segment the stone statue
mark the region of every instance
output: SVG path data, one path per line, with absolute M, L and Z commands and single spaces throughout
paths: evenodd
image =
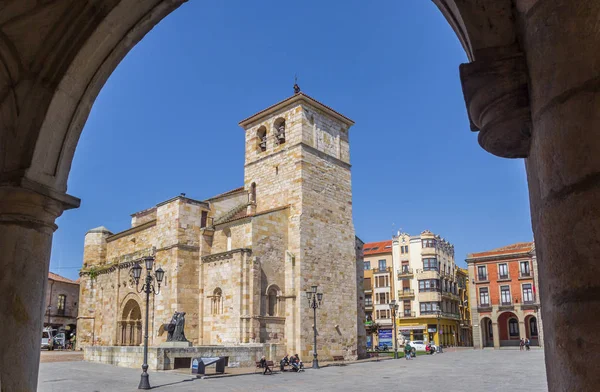
M 167 338 L 167 342 L 189 342 L 186 338 L 184 333 L 185 319 L 185 312 L 175 312 L 169 324 L 163 324 L 160 329 L 159 334 L 160 336 L 164 331 L 168 332 Z

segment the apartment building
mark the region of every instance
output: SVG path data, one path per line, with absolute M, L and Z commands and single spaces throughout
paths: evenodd
M 456 267 L 456 278 L 458 287 L 459 305 L 459 312 L 460 318 L 459 322 L 458 343 L 459 346 L 473 346 L 473 340 L 471 316 L 471 308 L 469 298 L 469 278 L 467 269 Z
M 483 252 L 469 254 L 466 260 L 471 284 L 469 291 L 472 309 L 474 347 L 479 348 L 489 347 L 518 346 L 521 338 L 528 338 L 533 346 L 543 345 L 543 332 L 539 297 L 535 294 L 538 284 L 537 261 L 534 242 L 522 242 Z
M 392 240 L 394 278 L 397 288 L 395 293 L 399 306 L 397 322 L 400 342 L 407 340 L 421 340 L 447 346 L 453 346 L 460 343 L 459 337 L 462 331 L 458 282 L 454 257 L 454 246 L 442 237 L 425 229 L 419 236 L 411 236 L 406 233 L 399 232 Z
M 392 317 L 389 303 L 394 297 L 394 281 L 392 273 L 393 262 L 392 251 L 392 240 L 368 243 L 363 246 L 364 258 L 364 281 L 365 311 L 367 335 L 367 348 L 375 347 L 378 345 L 386 345 L 390 348 L 393 344 L 393 328 Z

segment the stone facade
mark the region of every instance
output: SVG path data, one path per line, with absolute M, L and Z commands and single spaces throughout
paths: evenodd
M 306 359 L 312 354 L 313 317 L 303 292 L 317 284 L 325 297 L 317 314 L 319 354 L 324 360 L 338 354 L 353 358 L 364 354 L 364 331 L 362 305 L 363 297 L 357 294 L 357 287 L 362 287 L 362 242 L 355 237 L 352 219 L 352 199 L 348 131 L 354 122 L 301 92 L 241 122 L 246 142 L 244 186 L 204 201 L 193 200 L 182 195 L 132 215 L 132 228 L 115 235 L 102 226 L 86 234 L 81 284 L 79 328 L 79 345 L 139 345 L 141 341 L 142 316 L 145 312 L 145 300 L 136 291 L 129 271 L 143 256 L 154 255 L 156 265 L 166 271 L 160 294 L 152 297 L 150 305 L 150 345 L 157 345 L 167 337 L 157 335 L 160 325 L 167 322 L 175 311 L 186 311 L 186 337 L 196 346 L 205 345 L 278 344 Z
M 48 283 L 46 288 L 44 320 L 44 327 L 51 327 L 59 331 L 65 331 L 68 338 L 75 330 L 78 312 L 79 292 L 79 283 L 51 272 L 48 273 Z

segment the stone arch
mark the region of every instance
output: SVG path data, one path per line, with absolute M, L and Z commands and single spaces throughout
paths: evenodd
M 273 123 L 273 135 L 274 133 L 276 139 L 276 143 L 279 145 L 285 143 L 286 139 L 286 122 L 285 118 L 282 117 L 278 117 Z
M 479 322 L 481 330 L 482 347 L 493 347 L 494 343 L 493 340 L 493 326 L 491 318 L 487 317 L 483 317 Z
M 266 151 L 267 147 L 267 128 L 263 125 L 258 128 L 256 132 L 257 146 L 257 151 L 262 152 Z
M 527 315 L 525 318 L 525 324 L 526 336 L 530 341 L 531 346 L 540 346 L 539 339 L 539 331 L 538 318 L 534 315 Z
M 268 316 L 279 316 L 280 312 L 280 306 L 279 304 L 282 293 L 279 287 L 275 284 L 270 284 L 267 288 L 265 294 L 267 299 L 267 303 L 266 312 Z
M 29 94 L 37 99 L 22 100 L 26 104 L 10 120 L 19 126 L 18 135 L 29 143 L 18 143 L 26 146 L 20 151 L 15 151 L 18 168 L 25 169 L 25 177 L 59 192 L 66 192 L 67 180 L 75 150 L 82 130 L 97 95 L 111 74 L 128 52 L 160 21 L 187 0 L 167 0 L 153 1 L 121 0 L 103 2 L 102 6 L 93 5 L 89 2 L 78 2 L 79 11 L 69 13 L 78 17 L 60 19 L 53 27 L 54 31 L 43 38 L 41 45 L 61 49 L 53 51 L 42 63 L 36 83 L 29 89 Z M 33 121 L 18 121 L 18 117 L 28 118 Z M 46 86 L 55 86 L 52 91 Z
M 138 301 L 131 297 L 123 301 L 124 304 L 120 313 L 119 328 L 119 345 L 128 346 L 140 345 L 142 340 L 142 316 L 141 307 Z
M 212 294 L 208 297 L 211 299 L 211 314 L 214 315 L 218 315 L 223 313 L 223 295 L 221 287 L 217 287 L 213 290 Z
M 510 346 L 518 346 L 520 339 L 520 319 L 514 312 L 510 311 L 505 311 L 498 314 L 497 318 L 499 337 L 499 343 L 501 347 Z

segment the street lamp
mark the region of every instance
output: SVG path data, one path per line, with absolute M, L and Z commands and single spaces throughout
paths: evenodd
M 141 289 L 138 289 L 139 281 L 141 276 L 142 268 L 138 262 L 130 269 L 136 284 L 136 291 L 146 293 L 145 331 L 144 340 L 144 362 L 142 366 L 143 371 L 138 389 L 142 389 L 146 390 L 151 389 L 149 382 L 149 376 L 147 372 L 148 366 L 147 362 L 148 346 L 149 304 L 149 298 L 151 293 L 158 295 L 160 292 L 160 286 L 164 277 L 164 272 L 161 267 L 154 271 L 154 276 L 152 276 L 152 271 L 155 257 L 149 256 L 143 259 L 146 267 L 146 277 Z M 157 288 L 152 284 L 155 279 L 157 283 Z
M 436 313 L 437 323 L 438 344 L 438 349 L 440 353 L 443 353 L 442 342 L 442 338 L 440 330 L 440 321 L 442 313 L 441 310 L 438 304 L 438 309 Z
M 310 291 L 305 292 L 309 305 L 313 310 L 313 321 L 314 346 L 312 368 L 315 369 L 319 369 L 318 361 L 317 356 L 317 337 L 316 314 L 316 309 L 321 306 L 323 295 L 322 293 L 317 293 L 318 286 L 312 285 Z
M 399 307 L 399 303 L 398 305 L 395 300 L 391 300 L 389 304 L 390 309 L 392 314 L 393 321 L 394 341 L 394 359 L 398 359 L 397 340 L 397 336 L 396 317 L 396 313 Z

